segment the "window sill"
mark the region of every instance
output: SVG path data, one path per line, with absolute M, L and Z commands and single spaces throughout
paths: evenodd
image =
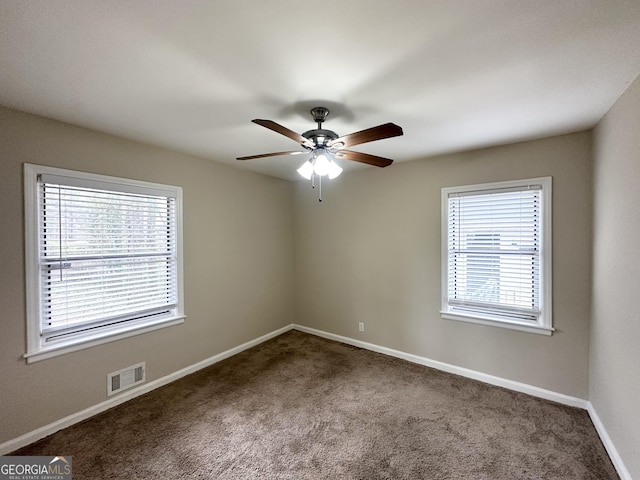
M 538 334 L 551 336 L 555 330 L 551 327 L 513 322 L 509 322 L 474 316 L 442 311 L 440 312 L 442 319 L 452 320 L 483 325 L 491 326 Z
M 159 320 L 153 323 L 148 323 L 144 325 L 130 326 L 122 326 L 115 328 L 106 329 L 102 332 L 94 334 L 89 337 L 85 336 L 56 342 L 55 344 L 36 347 L 32 350 L 27 352 L 24 356 L 28 364 L 33 363 L 80 350 L 153 331 L 164 328 L 184 323 L 185 316 L 181 315 L 175 317 Z

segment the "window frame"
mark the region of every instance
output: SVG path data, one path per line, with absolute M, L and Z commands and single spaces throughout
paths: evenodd
M 184 309 L 183 274 L 183 232 L 182 187 L 173 186 L 46 166 L 24 163 L 25 250 L 26 314 L 27 334 L 27 347 L 24 356 L 28 364 L 64 354 L 183 323 L 185 318 Z M 176 304 L 171 315 L 149 320 L 139 319 L 73 334 L 46 345 L 41 332 L 41 295 L 39 233 L 40 204 L 39 179 L 40 175 L 55 175 L 69 178 L 74 183 L 85 183 L 87 187 L 92 187 L 91 182 L 113 185 L 113 191 L 152 190 L 159 192 L 175 199 L 176 233 Z
M 552 325 L 552 176 L 526 179 L 447 187 L 441 188 L 441 307 L 440 314 L 443 319 L 459 321 L 504 328 L 545 335 L 552 335 L 554 329 Z M 464 313 L 452 311 L 448 298 L 449 255 L 448 244 L 449 211 L 448 204 L 450 194 L 476 192 L 480 193 L 494 190 L 527 188 L 531 185 L 541 185 L 542 218 L 540 223 L 542 231 L 540 246 L 540 313 L 535 323 L 518 320 L 493 317 L 489 314 L 483 315 L 477 312 Z

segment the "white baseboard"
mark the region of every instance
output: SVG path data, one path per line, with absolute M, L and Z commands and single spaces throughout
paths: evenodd
M 100 413 L 176 380 L 221 361 L 288 331 L 292 329 L 293 325 L 288 325 L 274 331 L 197 363 L 168 375 L 122 393 L 107 400 L 20 436 L 16 438 L 0 444 L 0 455 L 4 455 L 32 443 L 56 432 Z
M 588 402 L 587 410 L 599 436 L 604 445 L 615 468 L 621 480 L 633 480 L 629 472 L 624 463 L 597 413 L 591 402 Z
M 453 365 L 412 354 L 338 335 L 300 325 L 294 324 L 293 328 L 300 331 L 380 353 L 403 359 L 413 363 L 423 365 L 454 374 L 477 380 L 493 385 L 520 392 L 566 405 L 586 409 L 588 404 L 586 400 L 526 384 Z
M 505 388 L 556 402 L 562 404 L 587 410 L 599 436 L 604 445 L 621 480 L 633 480 L 617 450 L 591 403 L 586 400 L 522 383 L 494 376 L 423 357 L 365 342 L 348 337 L 334 334 L 312 328 L 294 324 L 293 329 L 332 340 L 395 357 L 450 373 L 455 374 Z
M 161 378 L 140 386 L 88 408 L 1 444 L 0 445 L 0 455 L 4 455 L 111 408 L 232 356 L 293 329 L 314 335 L 409 361 L 415 363 L 505 388 L 574 407 L 586 409 L 618 473 L 622 480 L 632 480 L 632 479 L 610 437 L 591 403 L 586 400 L 522 383 L 494 376 L 408 353 L 296 324 L 291 324 L 274 331 Z

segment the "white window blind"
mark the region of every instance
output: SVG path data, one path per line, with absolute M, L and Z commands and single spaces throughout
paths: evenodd
M 139 322 L 147 319 L 173 315 L 177 302 L 177 249 L 176 198 L 165 193 L 149 193 L 146 189 L 54 175 L 38 175 L 39 209 L 38 228 L 40 280 L 40 333 L 45 343 L 80 333 L 128 322 Z
M 542 298 L 542 265 L 541 256 L 543 236 L 542 205 L 542 185 L 525 185 L 487 190 L 449 192 L 447 196 L 447 245 L 446 312 L 469 315 L 501 321 L 537 324 L 541 314 Z

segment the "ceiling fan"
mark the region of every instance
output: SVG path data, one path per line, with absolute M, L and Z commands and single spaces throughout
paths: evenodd
M 302 151 L 285 151 L 240 157 L 236 160 L 248 160 L 274 156 L 297 155 L 311 153 L 313 157 L 297 170 L 304 177 L 311 180 L 313 185 L 315 175 L 319 180 L 326 175 L 331 179 L 336 177 L 343 171 L 332 158 L 359 162 L 380 167 L 385 167 L 391 164 L 393 160 L 365 153 L 347 150 L 345 148 L 377 140 L 403 135 L 402 128 L 392 123 L 388 123 L 339 137 L 333 130 L 322 129 L 322 125 L 330 111 L 324 107 L 314 107 L 310 112 L 313 119 L 317 124 L 317 128 L 299 134 L 271 120 L 255 119 L 252 122 L 274 131 L 299 143 L 306 150 Z

